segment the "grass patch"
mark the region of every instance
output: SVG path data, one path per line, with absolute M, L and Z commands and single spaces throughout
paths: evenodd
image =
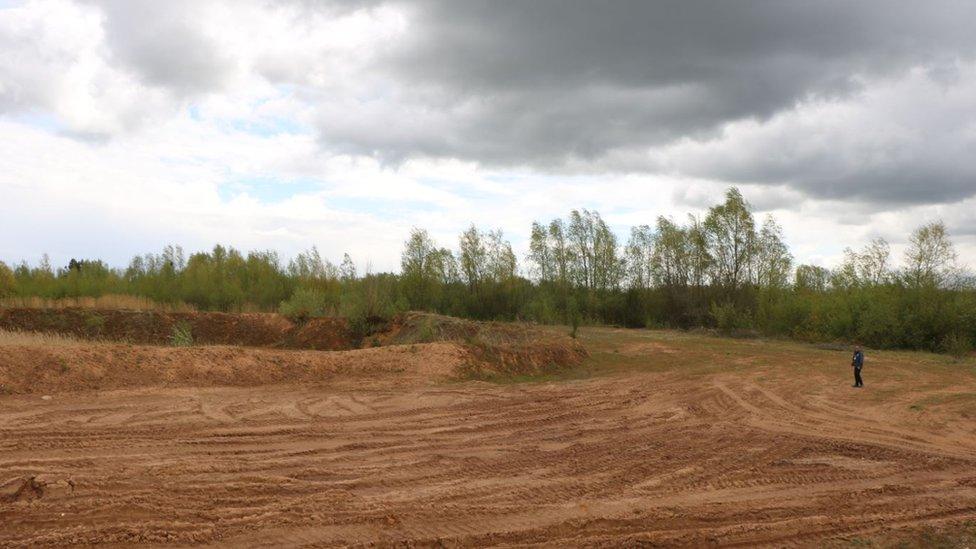
M 68 346 L 91 345 L 91 341 L 84 341 L 68 335 L 56 333 L 44 333 L 17 331 L 0 330 L 0 345 L 13 345 L 42 347 L 53 346 Z
M 172 335 L 170 337 L 171 345 L 175 347 L 191 347 L 194 343 L 192 332 L 192 328 L 189 322 L 181 321 L 174 326 Z
M 60 310 L 58 309 L 75 308 L 149 311 L 180 312 L 195 312 L 196 308 L 184 302 L 170 303 L 160 303 L 148 298 L 121 294 L 108 294 L 96 297 L 76 297 L 52 299 L 35 296 L 19 297 L 8 297 L 0 298 L 0 307 L 47 309 Z
M 851 348 L 768 338 L 746 339 L 725 337 L 700 331 L 632 329 L 601 327 L 584 327 L 579 330 L 578 339 L 590 353 L 585 363 L 591 376 L 626 374 L 637 372 L 677 372 L 686 377 L 697 378 L 732 373 L 749 373 L 754 380 L 772 382 L 786 378 L 824 381 L 824 374 L 829 372 L 829 383 L 842 387 L 851 384 Z M 858 397 L 863 401 L 886 402 L 896 399 L 907 390 L 926 392 L 944 391 L 947 387 L 971 385 L 976 375 L 976 361 L 960 364 L 939 354 L 916 351 L 879 351 L 868 348 L 864 376 L 870 390 Z M 565 327 L 551 327 L 555 331 L 565 333 Z M 920 407 L 930 403 L 919 402 Z
M 90 337 L 97 338 L 101 336 L 106 321 L 104 317 L 95 312 L 86 313 L 84 321 L 85 328 Z

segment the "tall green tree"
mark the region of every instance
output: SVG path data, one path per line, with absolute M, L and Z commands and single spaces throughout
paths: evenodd
M 486 243 L 487 257 L 487 272 L 493 282 L 499 283 L 508 282 L 516 277 L 517 269 L 517 259 L 512 249 L 510 242 L 505 239 L 501 228 L 487 233 L 483 239 Z
M 489 269 L 489 253 L 481 231 L 473 224 L 459 236 L 459 242 L 458 264 L 462 280 L 467 284 L 469 288 L 473 288 L 481 284 L 486 277 Z
M 916 287 L 928 286 L 945 287 L 953 283 L 958 272 L 956 265 L 957 254 L 944 223 L 940 220 L 922 226 L 913 231 L 905 255 L 906 270 L 905 277 L 909 284 Z
M 831 274 L 829 269 L 820 266 L 810 265 L 799 265 L 796 269 L 794 286 L 797 291 L 802 292 L 813 292 L 822 293 L 827 291 L 829 287 Z
M 701 220 L 693 215 L 689 215 L 689 221 L 686 231 L 690 281 L 693 287 L 699 290 L 706 286 L 709 280 L 709 273 L 713 270 L 714 260 L 711 253 L 711 243 L 709 239 L 709 234 Z
M 342 262 L 339 267 L 339 279 L 347 283 L 356 280 L 358 277 L 356 264 L 348 253 L 344 253 Z
M 6 264 L 0 261 L 0 298 L 7 297 L 14 294 L 16 283 L 13 270 L 9 268 Z
M 577 286 L 591 290 L 604 290 L 619 287 L 624 273 L 624 262 L 620 256 L 617 238 L 597 212 L 585 210 L 573 210 L 570 214 L 567 232 L 572 273 Z
M 572 269 L 571 264 L 570 253 L 566 233 L 565 223 L 559 219 L 554 219 L 549 226 L 549 235 L 555 268 L 555 280 L 562 286 L 568 286 L 570 282 Z
M 726 193 L 724 202 L 711 208 L 704 222 L 704 227 L 709 239 L 715 272 L 715 280 L 729 292 L 734 292 L 749 280 L 750 271 L 756 239 L 755 222 L 749 206 L 737 188 L 732 187 Z
M 652 287 L 654 280 L 653 272 L 655 244 L 656 237 L 652 228 L 647 225 L 632 227 L 630 237 L 625 249 L 628 280 L 631 287 L 640 290 L 644 290 Z
M 689 246 L 688 235 L 685 229 L 677 225 L 670 219 L 660 216 L 657 220 L 657 229 L 651 263 L 653 279 L 657 285 L 673 292 L 676 288 L 685 288 L 688 284 L 690 276 Z
M 533 221 L 531 228 L 528 259 L 530 264 L 530 273 L 533 277 L 541 282 L 551 282 L 555 280 L 557 276 L 558 268 L 553 248 L 550 244 L 550 234 L 547 228 L 538 222 Z
M 458 280 L 459 275 L 457 264 L 452 253 L 446 249 L 437 247 L 427 231 L 419 228 L 413 228 L 408 239 L 405 243 L 401 258 L 401 274 L 404 293 L 410 306 L 416 309 L 433 310 L 439 302 L 444 284 Z
M 764 288 L 782 289 L 787 287 L 792 269 L 793 258 L 784 240 L 782 229 L 771 215 L 767 215 L 760 231 L 756 242 L 754 263 L 757 285 Z

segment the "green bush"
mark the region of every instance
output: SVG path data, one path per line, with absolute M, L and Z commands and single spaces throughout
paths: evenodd
M 948 284 L 923 284 L 898 272 L 861 273 L 863 258 L 851 251 L 851 262 L 832 272 L 818 267 L 798 267 L 795 285 L 783 278 L 782 263 L 777 280 L 770 278 L 769 262 L 752 265 L 759 270 L 730 286 L 717 276 L 709 238 L 702 238 L 695 220 L 683 232 L 685 240 L 663 250 L 686 262 L 680 276 L 662 278 L 656 256 L 646 257 L 647 247 L 670 241 L 649 239 L 636 249 L 633 266 L 621 261 L 610 238 L 605 265 L 598 270 L 578 262 L 585 258 L 567 242 L 563 225 L 539 226 L 538 256 L 538 281 L 525 278 L 512 269 L 469 277 L 449 250 L 436 247 L 425 232 L 416 230 L 404 253 L 403 273 L 370 273 L 358 278 L 352 265 L 336 268 L 313 249 L 284 264 L 275 251 L 242 252 L 222 245 L 186 256 L 180 247 L 168 246 L 160 253 L 134 257 L 127 268 L 112 268 L 100 260 L 74 259 L 60 268 L 45 257 L 37 265 L 0 263 L 0 305 L 9 306 L 35 301 L 116 295 L 149 299 L 160 304 L 188 304 L 202 310 L 241 311 L 277 311 L 299 321 L 318 316 L 344 316 L 357 342 L 366 342 L 396 313 L 412 308 L 478 320 L 523 320 L 571 326 L 575 336 L 581 323 L 687 329 L 712 326 L 729 335 L 747 335 L 754 329 L 763 334 L 792 337 L 810 341 L 857 341 L 874 348 L 902 348 L 945 352 L 958 355 L 976 346 L 976 277 L 971 273 Z M 99 318 L 86 319 L 85 333 L 97 336 L 105 332 Z M 55 331 L 70 330 L 62 314 L 43 320 Z M 643 281 L 631 289 L 623 272 L 639 274 Z M 741 197 L 734 196 L 736 211 L 742 213 Z
M 425 319 L 420 329 L 416 339 L 416 343 L 429 343 L 434 341 L 436 335 L 434 325 L 430 319 Z
M 958 359 L 964 358 L 970 355 L 973 350 L 973 345 L 971 340 L 967 337 L 961 334 L 953 333 L 944 337 L 941 344 L 942 351 Z
M 181 321 L 174 326 L 170 340 L 173 347 L 188 347 L 193 346 L 194 342 L 192 334 L 192 327 L 187 321 Z
M 280 314 L 298 321 L 307 320 L 308 318 L 325 316 L 329 313 L 333 312 L 331 300 L 325 292 L 314 288 L 306 287 L 299 287 L 288 300 L 282 302 L 279 308 Z
M 383 276 L 367 275 L 364 279 L 346 281 L 339 299 L 339 315 L 347 320 L 351 336 L 356 344 L 360 344 L 387 324 L 388 320 L 399 310 L 394 300 L 394 291 L 389 279 Z
M 747 330 L 751 328 L 751 320 L 749 314 L 745 311 L 739 310 L 734 303 L 727 301 L 720 304 L 713 302 L 710 309 L 710 313 L 719 331 L 727 335 L 735 334 L 743 330 Z
M 4 263 L 0 261 L 0 298 L 1 298 L 13 295 L 16 283 L 13 271 Z
M 85 325 L 88 332 L 91 337 L 99 337 L 105 324 L 105 318 L 96 313 L 92 313 L 85 316 Z

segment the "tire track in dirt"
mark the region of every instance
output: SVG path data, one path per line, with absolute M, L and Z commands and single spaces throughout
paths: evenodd
M 663 373 L 595 379 L 575 383 L 492 386 L 479 383 L 404 387 L 399 385 L 181 389 L 65 395 L 39 405 L 36 398 L 2 397 L 0 404 L 0 481 L 42 475 L 74 482 L 72 493 L 47 493 L 29 501 L 0 496 L 0 546 L 26 546 L 107 543 L 222 544 L 226 546 L 280 546 L 411 543 L 597 545 L 663 544 L 806 545 L 894 528 L 976 517 L 976 460 L 969 444 L 876 419 L 851 418 L 849 410 L 826 410 L 817 394 L 790 397 L 754 380 L 722 376 L 702 386 Z M 859 438 L 837 433 L 837 426 L 861 429 Z
M 754 392 L 759 398 L 745 396 L 733 390 L 726 383 L 715 381 L 714 386 L 731 398 L 738 408 L 746 412 L 750 425 L 779 432 L 802 432 L 825 438 L 835 438 L 839 440 L 860 441 L 869 440 L 873 442 L 899 448 L 915 448 L 927 454 L 938 453 L 948 456 L 964 458 L 976 455 L 976 441 L 961 448 L 958 439 L 900 428 L 892 424 L 885 424 L 844 413 L 832 414 L 817 408 L 803 409 L 789 403 L 773 393 L 754 384 L 746 385 L 742 392 Z M 757 401 L 761 398 L 771 402 L 773 407 L 763 408 Z M 856 433 L 855 437 L 846 433 Z

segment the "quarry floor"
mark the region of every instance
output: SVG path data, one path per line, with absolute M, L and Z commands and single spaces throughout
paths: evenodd
M 938 355 L 868 351 L 864 389 L 851 388 L 848 351 L 786 342 L 726 339 L 673 332 L 590 328 L 580 335 L 592 355 L 584 365 L 560 375 L 528 380 L 458 381 L 424 374 L 422 356 L 413 370 L 342 371 L 321 381 L 236 387 L 143 387 L 112 390 L 0 395 L 0 546 L 60 546 L 72 544 L 257 547 L 374 545 L 459 546 L 704 546 L 841 546 L 967 544 L 976 539 L 976 372 L 972 360 L 957 362 Z

